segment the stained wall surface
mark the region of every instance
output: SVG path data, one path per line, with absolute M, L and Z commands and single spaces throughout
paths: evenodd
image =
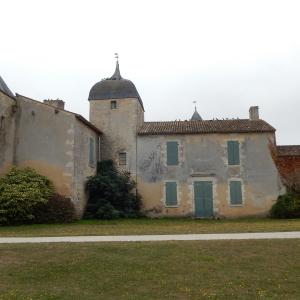
M 16 118 L 17 114 L 16 105 L 16 100 L 13 98 L 0 91 L 0 176 L 7 172 L 12 166 L 14 162 L 14 146 L 16 123 Z
M 87 201 L 87 194 L 85 191 L 85 184 L 88 177 L 96 174 L 97 166 L 97 162 L 99 159 L 99 148 L 100 139 L 98 134 L 81 122 L 77 120 L 75 123 L 75 129 L 74 152 L 74 194 L 73 199 L 76 204 L 77 210 L 80 216 L 83 214 Z M 90 139 L 94 140 L 93 141 L 93 158 L 90 162 Z
M 215 216 L 238 217 L 238 216 L 265 215 L 276 200 L 278 195 L 284 191 L 277 169 L 271 155 L 270 147 L 275 143 L 274 135 L 270 133 L 255 133 L 243 134 L 234 133 L 228 134 L 162 135 L 154 135 L 138 136 L 138 189 L 143 197 L 143 209 L 148 215 L 157 216 L 163 215 L 184 216 L 193 216 L 195 211 L 194 192 L 194 181 L 213 181 L 213 210 Z M 229 197 L 229 181 L 233 179 L 241 180 L 242 188 L 243 204 L 238 206 L 231 206 Z M 179 203 L 177 207 L 165 207 L 165 182 L 169 180 L 177 182 L 178 196 Z M 179 145 L 179 166 L 167 166 L 166 153 L 166 141 L 177 141 Z M 234 166 L 228 165 L 227 142 L 231 140 L 239 141 L 240 149 L 240 165 Z
M 130 171 L 133 177 L 136 177 L 136 162 L 137 154 L 136 149 L 137 145 L 136 140 L 137 131 L 144 121 L 144 112 L 137 98 L 128 98 L 124 99 L 96 100 L 90 100 L 90 122 L 92 123 L 103 132 L 103 136 L 101 138 L 101 160 L 113 159 L 118 167 L 119 161 L 118 157 L 119 153 L 124 152 L 127 154 L 127 165 L 123 167 Z M 117 109 L 111 109 L 111 101 L 116 101 Z
M 86 177 L 96 173 L 96 167 L 88 165 L 89 141 L 89 137 L 93 137 L 97 143 L 98 138 L 96 133 L 78 120 L 74 114 L 28 98 L 18 95 L 17 99 L 20 116 L 16 133 L 16 165 L 22 167 L 28 166 L 33 168 L 39 173 L 48 177 L 53 183 L 57 192 L 72 199 L 77 210 L 78 216 L 82 215 L 84 207 L 86 203 L 86 196 L 84 192 L 84 188 Z M 97 145 L 95 142 L 95 152 Z

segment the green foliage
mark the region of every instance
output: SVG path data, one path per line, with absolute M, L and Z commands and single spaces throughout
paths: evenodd
M 89 198 L 86 210 L 85 217 L 87 218 L 110 219 L 122 217 L 128 218 L 129 217 L 137 217 L 139 214 L 141 199 L 140 194 L 135 194 L 134 190 L 137 184 L 131 179 L 129 172 L 118 172 L 110 159 L 99 163 L 97 175 L 89 178 L 86 187 L 89 194 Z
M 70 223 L 76 219 L 76 215 L 75 208 L 70 198 L 65 197 L 56 193 L 54 193 L 50 199 L 45 203 L 40 203 L 34 207 L 33 214 L 34 216 L 33 223 L 37 224 L 54 223 Z
M 46 203 L 53 193 L 54 189 L 51 181 L 44 176 L 38 174 L 33 169 L 27 168 L 22 169 L 12 168 L 10 172 L 0 179 L 0 224 L 20 224 L 28 222 L 34 218 L 33 211 L 35 206 L 41 203 Z
M 300 218 L 300 194 L 292 193 L 288 193 L 286 194 L 278 197 L 278 199 L 271 209 L 270 214 L 271 217 L 276 218 Z

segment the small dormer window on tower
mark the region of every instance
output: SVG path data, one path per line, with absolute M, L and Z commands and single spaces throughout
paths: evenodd
M 117 101 L 114 100 L 110 102 L 111 104 L 111 109 L 117 109 Z
M 120 152 L 119 155 L 119 165 L 122 166 L 126 166 L 127 164 L 127 156 L 126 152 Z

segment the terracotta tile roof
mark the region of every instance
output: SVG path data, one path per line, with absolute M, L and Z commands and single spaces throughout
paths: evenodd
M 175 134 L 195 134 L 218 133 L 238 133 L 261 132 L 275 132 L 274 128 L 266 122 L 262 120 L 236 119 L 231 120 L 223 120 L 181 121 L 155 122 L 145 122 L 138 132 L 139 135 L 152 135 Z
M 287 145 L 283 146 L 277 146 L 277 155 L 280 156 L 300 156 L 300 145 Z

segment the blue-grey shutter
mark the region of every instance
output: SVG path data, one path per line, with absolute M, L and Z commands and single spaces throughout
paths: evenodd
M 234 205 L 242 204 L 242 194 L 241 181 L 231 181 L 230 184 L 230 203 Z
M 94 144 L 94 140 L 95 139 L 91 138 L 89 140 L 89 163 L 90 165 L 94 165 L 94 155 L 95 149 Z
M 167 142 L 167 165 L 178 165 L 178 142 L 174 141 L 169 141 L 171 142 Z
M 165 183 L 166 189 L 166 205 L 169 206 L 176 206 L 178 204 L 177 199 L 177 183 L 175 182 L 167 182 Z
M 231 165 L 239 165 L 240 163 L 239 145 L 239 142 L 237 141 L 229 141 L 227 142 L 228 156 L 228 164 Z

